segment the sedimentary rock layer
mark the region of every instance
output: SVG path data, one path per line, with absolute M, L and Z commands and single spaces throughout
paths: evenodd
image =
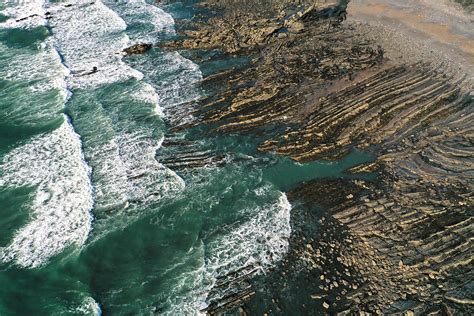
M 445 117 L 452 113 L 458 112 L 471 105 L 471 99 L 459 89 L 459 83 L 452 77 L 448 76 L 440 69 L 434 69 L 428 65 L 402 65 L 388 68 L 366 79 L 351 85 L 334 93 L 329 94 L 314 101 L 311 112 L 301 125 L 290 130 L 280 137 L 268 141 L 260 146 L 260 150 L 275 151 L 279 154 L 288 155 L 299 161 L 306 161 L 335 155 L 348 146 L 356 146 L 360 148 L 365 148 L 383 143 L 387 146 L 403 142 L 413 133 L 436 121 L 441 117 Z
M 172 138 L 163 143 L 164 150 L 157 158 L 160 162 L 169 168 L 176 171 L 187 170 L 203 167 L 207 167 L 221 165 L 225 162 L 226 155 L 217 155 L 210 150 L 202 150 L 196 142 L 181 140 L 173 140 Z
M 381 313 L 473 313 L 474 299 L 472 287 L 474 184 L 474 102 L 465 77 L 445 65 L 424 60 L 409 64 L 384 58 L 384 48 L 364 34 L 364 27 L 345 22 L 345 4 L 320 6 L 304 2 L 282 1 L 259 13 L 248 9 L 249 0 L 242 2 L 239 10 L 235 11 L 211 0 L 206 7 L 222 11 L 222 15 L 199 21 L 192 32 L 186 32 L 186 38 L 169 43 L 163 48 L 219 49 L 231 56 L 247 56 L 249 61 L 246 65 L 225 70 L 204 78 L 201 87 L 210 93 L 192 107 L 194 121 L 175 127 L 175 130 L 200 125 L 216 133 L 259 132 L 266 139 L 258 148 L 263 152 L 273 152 L 303 163 L 317 159 L 334 159 L 342 157 L 355 147 L 377 153 L 376 161 L 347 170 L 353 175 L 377 172 L 378 178 L 375 182 L 354 181 L 314 181 L 302 184 L 287 194 L 293 203 L 307 209 L 318 207 L 327 208 L 327 216 L 318 222 L 327 234 L 309 237 L 314 241 L 310 245 L 293 236 L 288 262 L 303 262 L 306 271 L 298 270 L 296 265 L 283 265 L 290 275 L 305 274 L 319 279 L 322 272 L 324 282 L 308 300 L 317 300 L 322 308 L 334 313 L 366 312 Z M 228 300 L 212 300 L 208 313 L 220 312 L 236 306 L 254 294 L 254 287 L 237 287 Z M 177 167 L 198 164 L 207 159 L 207 153 L 186 153 L 165 163 Z M 323 267 L 334 267 L 335 271 L 328 283 Z

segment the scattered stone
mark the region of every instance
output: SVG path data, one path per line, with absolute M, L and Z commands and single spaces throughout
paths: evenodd
M 321 299 L 327 295 L 319 294 L 312 294 L 310 297 L 313 299 Z

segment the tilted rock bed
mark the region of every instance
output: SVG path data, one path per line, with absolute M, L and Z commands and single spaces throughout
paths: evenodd
M 441 70 L 434 70 L 427 65 L 404 65 L 391 67 L 348 87 L 314 101 L 311 112 L 300 125 L 275 139 L 269 140 L 260 146 L 261 151 L 274 151 L 282 155 L 288 155 L 298 161 L 308 161 L 333 155 L 349 146 L 356 146 L 360 148 L 365 148 L 383 143 L 389 146 L 405 142 L 408 136 L 448 115 L 470 107 L 472 100 L 461 92 L 454 78 L 446 76 Z
M 218 166 L 225 163 L 226 155 L 218 154 L 210 150 L 202 149 L 198 142 L 179 139 L 173 139 L 174 135 L 170 135 L 162 145 L 163 148 L 157 157 L 158 161 L 174 171 L 183 171 L 198 168 Z
M 266 285 L 260 292 L 252 283 L 252 275 L 243 278 L 250 286 L 242 291 L 236 291 L 223 302 L 212 300 L 208 313 L 218 313 L 234 308 L 250 297 L 275 296 L 268 304 L 275 314 L 284 314 L 291 306 L 284 307 L 290 279 L 314 280 L 314 290 L 308 289 L 307 301 L 296 307 L 301 314 L 310 311 L 347 314 L 354 312 L 425 314 L 474 314 L 474 296 L 472 284 L 474 185 L 474 120 L 472 92 L 465 89 L 462 75 L 452 74 L 446 67 L 423 62 L 408 64 L 387 60 L 382 47 L 365 36 L 361 29 L 343 22 L 345 6 L 311 6 L 294 4 L 290 1 L 272 1 L 278 4 L 261 14 L 242 9 L 232 16 L 232 10 L 209 0 L 206 7 L 223 11 L 222 16 L 197 22 L 195 30 L 186 33 L 187 38 L 169 43 L 163 48 L 220 49 L 230 55 L 248 55 L 251 61 L 243 68 L 229 69 L 203 79 L 202 87 L 211 93 L 191 106 L 193 121 L 175 125 L 175 131 L 203 124 L 216 133 L 264 132 L 266 139 L 258 148 L 264 152 L 274 152 L 301 162 L 342 157 L 355 147 L 374 151 L 378 156 L 374 162 L 347 170 L 354 175 L 377 171 L 378 179 L 372 183 L 361 181 L 314 181 L 302 184 L 287 194 L 293 204 L 298 206 L 292 212 L 294 232 L 289 254 L 276 270 L 276 286 Z M 324 217 L 300 216 L 299 211 L 307 215 L 316 206 L 326 210 Z M 320 225 L 320 232 L 313 232 L 294 219 Z M 174 162 L 195 161 L 186 154 Z M 255 300 L 247 300 L 246 309 L 255 308 Z M 268 129 L 276 125 L 283 128 Z

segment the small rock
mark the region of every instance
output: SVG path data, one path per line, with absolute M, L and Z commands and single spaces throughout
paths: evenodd
M 142 54 L 146 52 L 152 48 L 152 45 L 147 43 L 140 43 L 136 44 L 124 49 L 123 52 L 127 54 L 128 55 L 138 54 Z

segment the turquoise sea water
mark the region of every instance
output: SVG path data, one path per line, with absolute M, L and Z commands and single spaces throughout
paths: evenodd
M 206 296 L 218 276 L 249 263 L 257 263 L 264 272 L 285 254 L 291 229 L 289 221 L 291 206 L 283 193 L 302 181 L 322 177 L 342 177 L 346 168 L 371 159 L 369 154 L 355 152 L 341 161 L 298 164 L 291 160 L 257 152 L 255 148 L 259 140 L 252 136 L 223 135 L 203 136 L 197 128 L 170 136 L 169 130 L 177 111 L 186 113 L 185 105 L 205 94 L 197 84 L 204 74 L 212 73 L 211 64 L 198 65 L 176 52 L 164 53 L 155 48 L 143 56 L 125 57 L 119 52 L 133 43 L 162 41 L 176 35 L 174 19 L 191 17 L 191 9 L 178 3 L 159 8 L 150 1 L 74 1 L 72 7 L 56 1 L 5 2 L 0 7 L 0 315 L 148 315 L 152 313 L 176 315 L 194 315 L 205 306 Z M 164 148 L 160 144 L 169 137 L 192 140 L 196 149 L 226 156 L 226 164 L 190 170 L 172 170 L 160 163 L 160 156 L 171 157 L 179 152 L 180 147 Z M 94 66 L 99 72 L 86 75 Z M 191 120 L 192 116 L 186 115 L 179 120 Z

